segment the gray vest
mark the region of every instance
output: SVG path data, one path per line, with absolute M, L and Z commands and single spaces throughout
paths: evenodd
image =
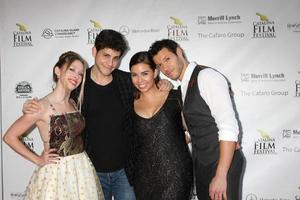
M 211 112 L 209 107 L 204 100 L 200 95 L 197 78 L 200 71 L 207 67 L 201 66 L 197 66 L 194 70 L 191 77 L 189 82 L 185 99 L 183 106 L 183 112 L 189 132 L 191 136 L 192 140 L 192 155 L 194 162 L 199 164 L 206 165 L 210 164 L 218 160 L 219 156 L 219 152 L 218 129 L 215 120 L 212 116 Z

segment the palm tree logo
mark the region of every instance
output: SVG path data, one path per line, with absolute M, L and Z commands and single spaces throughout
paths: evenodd
M 175 17 L 172 17 L 171 15 L 170 19 L 172 19 L 175 25 L 183 25 L 183 22 L 179 19 Z
M 93 24 L 94 29 L 95 28 L 99 28 L 99 29 L 103 27 L 101 25 L 98 21 L 92 20 L 89 21 Z
M 267 16 L 260 13 L 256 13 L 257 16 L 259 16 L 261 21 L 267 21 L 265 22 L 269 21 L 268 17 Z
M 27 30 L 26 26 L 25 25 L 20 23 L 16 23 L 16 27 L 17 25 L 19 29 L 19 31 L 24 32 L 28 31 Z

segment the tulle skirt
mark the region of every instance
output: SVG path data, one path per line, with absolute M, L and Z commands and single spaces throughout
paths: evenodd
M 104 196 L 101 187 L 100 182 L 98 178 L 94 168 L 90 160 L 85 152 L 77 154 L 60 158 L 60 161 L 56 164 L 49 164 L 42 167 L 37 168 L 34 172 L 32 176 L 29 184 L 26 191 L 26 195 L 25 200 L 104 200 Z

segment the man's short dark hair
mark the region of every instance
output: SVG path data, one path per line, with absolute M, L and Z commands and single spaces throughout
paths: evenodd
M 95 44 L 94 45 L 97 50 L 98 51 L 105 48 L 109 48 L 114 50 L 117 51 L 121 52 L 121 56 L 128 50 L 128 46 L 126 41 L 122 34 L 114 30 L 110 29 L 103 29 L 97 36 L 95 40 Z
M 179 47 L 179 46 L 175 41 L 168 39 L 162 39 L 164 40 L 155 41 L 150 47 L 148 51 L 149 53 L 150 58 L 153 59 L 153 58 L 158 52 L 164 48 L 168 49 L 168 50 L 177 55 L 176 50 L 177 52 L 177 47 Z

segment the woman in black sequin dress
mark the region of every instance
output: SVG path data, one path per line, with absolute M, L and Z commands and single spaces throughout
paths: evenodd
M 132 57 L 130 63 L 130 68 L 132 75 L 132 81 L 137 90 L 134 106 L 135 114 L 134 122 L 135 134 L 135 152 L 133 156 L 135 169 L 134 178 L 134 187 L 137 200 L 184 200 L 189 199 L 193 179 L 192 168 L 192 160 L 185 140 L 185 136 L 182 124 L 181 113 L 181 109 L 176 91 L 172 90 L 170 92 L 160 91 L 156 85 L 158 75 L 158 71 L 153 63 L 148 58 L 147 52 L 139 52 Z

